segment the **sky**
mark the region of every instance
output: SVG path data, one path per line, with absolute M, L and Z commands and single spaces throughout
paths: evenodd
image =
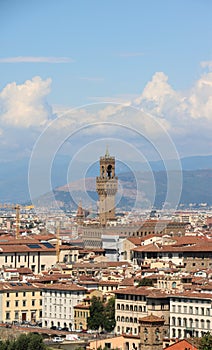
M 211 20 L 212 6 L 211 0 L 124 0 L 108 1 L 88 0 L 38 0 L 34 1 L 22 0 L 0 0 L 0 161 L 5 161 L 32 156 L 44 134 L 46 149 L 51 147 L 51 158 L 55 156 L 63 143 L 63 153 L 78 153 L 87 146 L 94 142 L 94 150 L 99 153 L 107 142 L 111 143 L 110 137 L 116 141 L 111 145 L 114 154 L 119 139 L 142 152 L 146 147 L 144 139 L 156 148 L 161 157 L 172 157 L 173 153 L 168 150 L 174 145 L 180 157 L 211 154 L 212 108 L 212 24 Z M 124 146 L 118 157 L 130 157 Z M 55 148 L 51 144 L 49 137 L 60 140 Z M 151 150 L 146 152 L 145 157 L 151 160 L 155 157 Z M 86 127 L 96 123 L 103 123 L 97 126 Z M 111 123 L 111 127 L 106 128 L 104 123 Z M 168 136 L 170 139 L 165 146 L 164 141 Z M 93 141 L 103 140 L 101 145 Z M 122 126 L 114 127 L 117 122 Z M 80 132 L 72 136 L 81 127 Z

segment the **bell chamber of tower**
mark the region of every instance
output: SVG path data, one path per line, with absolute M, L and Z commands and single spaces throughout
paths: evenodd
M 118 188 L 118 178 L 115 174 L 115 157 L 112 156 L 111 157 L 107 149 L 105 155 L 105 156 L 100 157 L 100 176 L 96 177 L 96 190 L 98 194 L 99 198 L 99 218 L 101 226 L 106 226 L 107 222 L 111 220 L 115 220 L 115 196 L 117 192 Z

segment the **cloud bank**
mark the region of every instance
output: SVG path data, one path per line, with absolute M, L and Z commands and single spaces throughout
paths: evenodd
M 121 104 L 108 105 L 103 103 L 98 110 L 84 107 L 70 111 L 66 108 L 53 108 L 48 103 L 48 96 L 51 90 L 51 78 L 44 80 L 40 77 L 35 77 L 19 85 L 15 82 L 8 84 L 0 93 L 0 143 L 2 150 L 0 157 L 15 149 L 16 153 L 24 154 L 26 150 L 29 153 L 40 134 L 57 116 L 60 117 L 55 127 L 55 132 L 59 134 L 63 128 L 77 128 L 86 123 L 105 122 L 116 121 L 123 124 L 126 120 L 130 121 L 133 128 L 145 122 L 146 133 L 157 133 L 157 129 L 152 123 L 151 118 L 143 120 L 140 113 L 136 113 L 136 110 L 140 110 L 154 117 L 172 137 L 181 156 L 196 154 L 211 154 L 212 111 L 212 72 L 210 72 L 211 62 L 202 62 L 201 65 L 208 72 L 204 72 L 188 91 L 177 91 L 169 84 L 168 77 L 164 72 L 156 72 L 144 88 L 140 95 L 130 101 L 126 101 L 123 105 Z M 134 112 L 129 114 L 124 113 L 125 106 L 135 107 Z M 98 128 L 97 132 L 103 136 L 105 131 L 103 126 L 102 128 Z M 89 130 L 86 136 L 89 136 Z

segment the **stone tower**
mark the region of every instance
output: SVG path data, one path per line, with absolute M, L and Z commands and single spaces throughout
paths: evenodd
M 151 314 L 151 315 L 139 319 L 140 327 L 140 348 L 143 350 L 163 350 L 164 325 L 165 320 L 161 318 Z
M 118 186 L 118 178 L 115 174 L 115 157 L 111 157 L 107 149 L 104 157 L 100 157 L 100 176 L 96 177 L 96 190 L 98 194 L 99 198 L 99 217 L 101 226 L 106 226 L 108 220 L 115 220 L 115 196 L 117 192 Z

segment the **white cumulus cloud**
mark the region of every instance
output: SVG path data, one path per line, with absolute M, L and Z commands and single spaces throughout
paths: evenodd
M 52 113 L 51 107 L 47 104 L 47 97 L 50 92 L 51 83 L 51 79 L 43 80 L 38 76 L 19 85 L 14 82 L 9 84 L 1 91 L 0 96 L 0 125 L 6 125 L 12 127 L 20 127 L 24 128 L 35 127 L 41 127 L 45 126 L 48 121 L 51 117 Z

